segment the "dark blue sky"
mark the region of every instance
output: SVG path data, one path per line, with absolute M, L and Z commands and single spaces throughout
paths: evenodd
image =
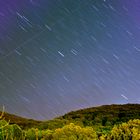
M 4 105 L 8 112 L 27 117 L 37 119 L 50 119 L 63 114 L 72 110 L 105 104 L 140 103 L 140 19 L 140 4 L 139 0 L 61 0 L 25 0 L 24 2 L 20 2 L 17 0 L 0 0 L 0 106 Z

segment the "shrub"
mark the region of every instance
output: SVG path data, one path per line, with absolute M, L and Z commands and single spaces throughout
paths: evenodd
M 123 123 L 119 125 L 115 125 L 111 131 L 111 133 L 110 138 L 114 140 L 140 140 L 140 120 L 136 119 L 135 120 L 131 120 L 127 123 Z
M 96 140 L 97 137 L 96 133 L 91 127 L 87 127 L 83 128 L 79 126 L 75 125 L 72 123 L 68 125 L 67 125 L 62 128 L 56 129 L 53 135 L 53 139 L 51 140 L 64 140 L 68 139 L 69 140 Z
M 32 128 L 26 131 L 26 138 L 29 140 L 35 140 L 37 136 L 36 135 L 36 129 L 34 128 Z

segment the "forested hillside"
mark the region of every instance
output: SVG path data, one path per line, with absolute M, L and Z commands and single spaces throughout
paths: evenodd
M 73 140 L 140 140 L 140 105 L 138 104 L 127 104 L 125 105 L 106 105 L 98 107 L 89 108 L 71 112 L 59 117 L 52 120 L 46 121 L 38 121 L 27 119 L 13 115 L 8 114 L 3 112 L 1 112 L 0 123 L 0 140 L 36 140 L 68 140 L 66 139 Z

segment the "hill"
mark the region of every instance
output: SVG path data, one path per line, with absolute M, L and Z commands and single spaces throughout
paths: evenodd
M 84 139 L 93 140 L 132 140 L 132 139 L 136 140 L 140 140 L 140 105 L 138 104 L 128 104 L 124 105 L 106 105 L 98 107 L 89 108 L 71 112 L 59 117 L 52 120 L 46 121 L 39 121 L 28 119 L 27 119 L 6 113 L 5 114 L 3 119 L 0 115 L 0 140 L 11 140 L 16 139 L 23 140 L 21 139 L 28 140 L 55 140 L 64 139 L 79 140 Z M 10 124 L 6 121 L 6 120 L 10 120 Z
M 127 104 L 123 105 L 105 105 L 97 107 L 88 108 L 86 109 L 82 109 L 77 111 L 73 111 L 52 120 L 44 121 L 40 121 L 29 119 L 27 119 L 17 116 L 6 113 L 5 114 L 4 116 L 6 121 L 10 120 L 11 125 L 12 124 L 16 123 L 17 124 L 22 128 L 24 129 L 33 127 L 37 127 L 41 129 L 53 129 L 60 128 L 67 124 L 72 123 L 79 124 L 77 125 L 84 126 L 101 126 L 107 128 L 119 123 L 126 122 L 131 119 L 140 119 L 140 104 Z
M 89 123 L 97 124 L 99 123 L 103 123 L 105 126 L 105 122 L 107 122 L 113 124 L 117 122 L 122 122 L 127 121 L 131 119 L 140 119 L 140 104 L 127 104 L 123 105 L 104 105 L 102 106 L 89 108 L 76 111 L 68 113 L 61 117 L 59 118 L 61 119 L 74 120 L 78 120 L 82 121 L 85 125 L 90 125 Z
M 3 119 L 7 121 L 10 121 L 10 124 L 16 124 L 20 126 L 22 128 L 29 128 L 37 126 L 41 123 L 43 123 L 41 121 L 33 120 L 34 119 L 29 119 L 14 115 L 15 114 L 11 114 L 4 112 L 4 114 Z M 1 111 L 0 114 L 2 113 Z

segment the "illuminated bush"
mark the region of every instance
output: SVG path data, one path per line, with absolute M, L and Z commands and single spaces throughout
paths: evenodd
M 51 140 L 96 140 L 97 138 L 96 132 L 90 127 L 83 128 L 79 126 L 75 125 L 72 123 L 68 125 L 67 125 L 62 128 L 56 129 L 53 135 L 53 139 Z
M 117 126 L 116 124 L 111 131 L 110 139 L 117 140 L 140 140 L 140 120 L 136 119 L 135 120 L 131 120 L 127 123 L 123 123 Z

